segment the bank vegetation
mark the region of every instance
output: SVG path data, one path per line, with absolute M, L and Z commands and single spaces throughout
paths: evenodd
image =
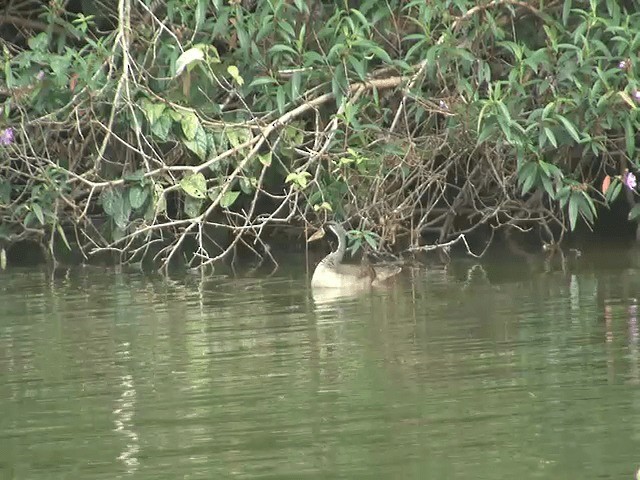
M 24 240 L 41 244 L 53 260 L 65 248 L 87 258 L 110 251 L 122 262 L 150 261 L 162 268 L 176 262 L 193 267 L 210 265 L 243 249 L 270 260 L 274 236 L 294 225 L 301 233 L 331 218 L 350 223 L 354 248 L 401 252 L 452 244 L 478 232 L 489 244 L 495 232 L 527 231 L 545 245 L 556 245 L 579 224 L 591 225 L 615 201 L 627 202 L 630 222 L 640 213 L 634 205 L 639 93 L 640 1 L 413 0 L 360 1 L 248 0 L 9 0 L 0 16 L 3 67 L 0 71 L 0 249 Z

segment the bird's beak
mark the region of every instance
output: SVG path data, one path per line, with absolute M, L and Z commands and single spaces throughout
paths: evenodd
M 325 232 L 323 228 L 320 228 L 315 232 L 308 238 L 307 243 L 315 241 L 320 239 L 324 237 L 325 236 Z

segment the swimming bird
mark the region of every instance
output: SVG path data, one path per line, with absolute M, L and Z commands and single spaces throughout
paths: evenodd
M 347 234 L 345 230 L 339 223 L 329 222 L 325 226 L 338 240 L 338 247 L 322 259 L 315 269 L 311 282 L 312 288 L 328 288 L 359 289 L 375 286 L 396 275 L 401 271 L 401 267 L 395 266 L 342 264 L 347 244 L 346 238 Z M 309 238 L 309 242 L 324 237 L 324 229 L 321 229 Z

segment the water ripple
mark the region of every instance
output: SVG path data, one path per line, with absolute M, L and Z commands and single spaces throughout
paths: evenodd
M 0 478 L 217 478 L 516 478 L 622 478 L 634 469 L 640 442 L 635 426 L 640 420 L 637 299 L 617 293 L 631 290 L 632 277 L 609 272 L 600 274 L 522 276 L 510 283 L 492 284 L 483 276 L 453 275 L 447 270 L 412 271 L 410 277 L 387 289 L 356 295 L 311 295 L 299 272 L 271 278 L 176 280 L 113 273 L 106 269 L 71 271 L 59 278 L 40 271 L 4 272 L 0 286 Z

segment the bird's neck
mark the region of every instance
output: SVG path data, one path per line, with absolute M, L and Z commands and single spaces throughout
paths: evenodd
M 346 238 L 342 236 L 338 236 L 338 246 L 336 250 L 327 255 L 321 262 L 330 265 L 337 265 L 342 263 L 343 259 L 346 249 Z

